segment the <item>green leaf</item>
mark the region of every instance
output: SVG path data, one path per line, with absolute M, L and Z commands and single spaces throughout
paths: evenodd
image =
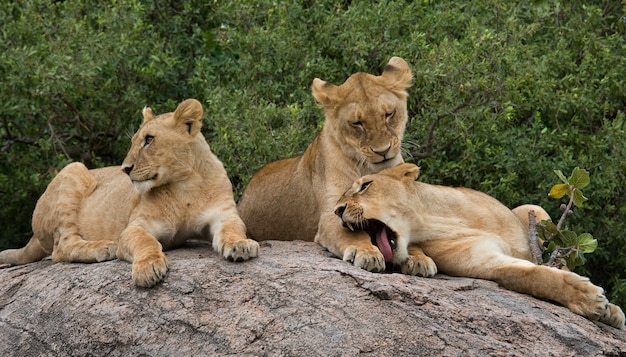
M 580 190 L 576 189 L 574 191 L 574 204 L 575 206 L 580 208 L 584 202 L 588 200 L 582 193 Z
M 589 185 L 590 181 L 589 172 L 586 170 L 576 167 L 573 171 L 571 176 L 569 180 L 569 184 L 576 187 L 576 188 L 581 189 Z
M 568 180 L 566 179 L 561 170 L 554 170 L 554 172 L 559 178 L 563 183 L 568 184 L 569 184 Z
M 545 230 L 549 233 L 554 234 L 558 233 L 558 231 L 555 223 L 550 220 L 541 220 L 543 221 L 539 222 L 545 226 Z
M 576 267 L 584 265 L 586 261 L 586 259 L 581 252 L 574 252 L 565 259 L 568 268 L 571 270 L 575 269 Z
M 578 238 L 575 232 L 571 231 L 561 231 L 559 237 L 562 243 L 561 246 L 564 247 L 569 247 L 577 245 Z
M 538 229 L 538 234 L 540 238 L 544 240 L 544 243 L 550 240 L 559 233 L 555 225 L 552 221 L 548 220 L 542 220 L 544 221 L 539 222 L 544 225 L 545 229 Z
M 595 251 L 598 245 L 598 243 L 596 239 L 594 239 L 592 235 L 588 233 L 584 233 L 579 236 L 578 237 L 578 244 L 579 250 L 583 253 L 591 253 Z
M 570 192 L 570 186 L 567 184 L 557 184 L 552 187 L 549 193 L 549 197 L 556 199 L 560 199 L 561 198 Z

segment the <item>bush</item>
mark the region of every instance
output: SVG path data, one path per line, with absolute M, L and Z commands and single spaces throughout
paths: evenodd
M 12 204 L 0 209 L 0 218 L 7 228 L 0 237 L 0 248 L 22 245 L 29 234 L 29 219 L 36 200 L 55 171 L 71 160 L 82 160 L 91 167 L 121 163 L 128 145 L 128 136 L 139 123 L 140 108 L 148 104 L 158 112 L 170 111 L 184 98 L 194 97 L 204 102 L 206 114 L 205 134 L 217 155 L 223 160 L 238 195 L 251 175 L 268 161 L 300 154 L 319 130 L 324 117 L 310 95 L 310 84 L 316 76 L 340 85 L 352 72 L 363 71 L 378 74 L 392 55 L 402 56 L 411 64 L 416 78 L 409 99 L 410 119 L 403 148 L 408 160 L 420 164 L 426 182 L 470 187 L 487 192 L 511 207 L 528 202 L 542 204 L 556 218 L 559 207 L 545 195 L 553 183 L 553 170 L 571 171 L 576 166 L 588 169 L 593 179 L 588 191 L 594 193 L 585 210 L 576 210 L 571 230 L 591 232 L 600 244 L 581 271 L 609 290 L 609 298 L 626 307 L 625 247 L 621 224 L 626 219 L 626 153 L 624 123 L 626 101 L 621 60 L 625 57 L 623 14 L 626 9 L 619 1 L 540 1 L 518 4 L 487 0 L 469 2 L 391 1 L 387 2 L 271 1 L 204 2 L 198 1 L 118 1 L 96 7 L 92 1 L 58 2 L 47 0 L 30 0 L 0 8 L 0 73 L 5 79 L 0 85 L 4 100 L 0 105 L 2 146 L 0 168 L 0 198 Z

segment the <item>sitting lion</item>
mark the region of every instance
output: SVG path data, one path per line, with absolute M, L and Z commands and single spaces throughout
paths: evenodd
M 163 279 L 168 269 L 168 262 L 162 250 L 178 246 L 190 239 L 212 239 L 212 248 L 228 260 L 241 261 L 258 256 L 259 243 L 246 238 L 246 229 L 237 212 L 230 182 L 222 164 L 212 152 L 201 132 L 203 109 L 198 101 L 190 99 L 180 104 L 175 112 L 155 116 L 150 108 L 143 109 L 143 123 L 132 139 L 132 146 L 122 166 L 89 170 L 81 163 L 70 163 L 53 179 L 37 203 L 32 220 L 33 237 L 24 248 L 0 251 L 0 263 L 24 264 L 40 260 L 51 254 L 54 262 L 99 262 L 117 258 L 132 262 L 132 277 L 137 286 L 151 287 Z
M 308 147 L 302 156 L 273 162 L 265 166 L 252 177 L 243 194 L 238 207 L 251 237 L 257 240 L 314 240 L 335 254 L 341 252 L 343 247 L 335 245 L 339 236 L 348 236 L 344 239 L 369 240 L 368 235 L 361 232 L 348 232 L 339 225 L 332 212 L 335 202 L 356 178 L 402 163 L 401 142 L 407 121 L 407 90 L 412 80 L 410 68 L 403 59 L 394 56 L 388 63 L 380 76 L 363 73 L 352 74 L 342 85 L 337 86 L 316 78 L 312 85 L 312 94 L 325 111 L 325 122 L 321 132 Z
M 367 232 L 371 237 L 371 242 L 342 242 L 350 252 L 369 252 L 368 260 L 385 262 L 399 266 L 402 273 L 430 277 L 439 271 L 450 275 L 493 280 L 505 288 L 561 303 L 575 313 L 599 321 L 624 330 L 625 316 L 618 306 L 609 303 L 603 293 L 603 289 L 594 285 L 586 278 L 571 272 L 532 263 L 528 235 L 528 226 L 522 222 L 530 209 L 535 210 L 538 218 L 550 218 L 541 207 L 526 205 L 512 211 L 490 196 L 474 190 L 432 185 L 415 181 L 419 174 L 419 168 L 411 164 L 402 164 L 396 167 L 359 178 L 337 203 L 335 211 L 344 226 L 350 229 Z

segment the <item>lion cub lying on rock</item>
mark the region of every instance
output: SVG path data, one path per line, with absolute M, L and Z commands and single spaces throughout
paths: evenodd
M 73 163 L 64 168 L 52 181 L 37 203 L 32 220 L 33 236 L 25 248 L 0 251 L 0 263 L 25 264 L 39 260 L 51 254 L 54 262 L 100 262 L 117 258 L 132 262 L 132 277 L 137 286 L 151 287 L 163 279 L 168 269 L 167 259 L 161 250 L 181 245 L 188 239 L 212 239 L 213 249 L 228 260 L 241 261 L 258 256 L 259 243 L 246 238 L 246 229 L 237 212 L 230 181 L 222 164 L 212 152 L 201 132 L 203 109 L 197 100 L 189 99 L 180 104 L 174 112 L 155 116 L 150 108 L 143 109 L 143 123 L 133 137 L 130 150 L 122 166 L 88 170 L 83 164 Z
M 575 313 L 624 330 L 625 317 L 621 309 L 607 300 L 601 288 L 592 284 L 588 279 L 571 272 L 530 263 L 531 256 L 528 237 L 528 227 L 521 220 L 530 208 L 536 209 L 538 216 L 548 216 L 539 206 L 524 206 L 512 211 L 490 196 L 474 190 L 432 185 L 415 181 L 419 174 L 419 168 L 411 164 L 401 164 L 396 167 L 384 170 L 377 174 L 367 175 L 355 181 L 352 186 L 338 201 L 335 210 L 343 225 L 351 230 L 364 231 L 371 235 L 371 242 L 345 242 L 346 250 L 355 253 L 360 250 L 371 252 L 374 244 L 378 249 L 366 259 L 373 261 L 392 263 L 400 266 L 402 273 L 431 277 L 438 271 L 450 275 L 493 280 L 505 288 L 561 303 Z

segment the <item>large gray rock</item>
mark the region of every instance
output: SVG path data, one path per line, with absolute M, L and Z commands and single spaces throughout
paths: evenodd
M 352 356 L 357 355 L 386 356 L 420 355 L 453 356 L 626 356 L 626 332 L 591 322 L 562 307 L 524 295 L 501 289 L 493 282 L 439 275 L 429 279 L 396 274 L 377 274 L 364 271 L 331 256 L 315 243 L 273 241 L 262 243 L 261 257 L 242 263 L 226 262 L 202 243 L 169 252 L 170 270 L 163 283 L 151 289 L 136 288 L 131 281 L 130 264 L 120 261 L 91 264 L 53 264 L 47 261 L 0 270 L 0 355 L 34 356 L 85 355 L 129 356 L 136 355 L 165 356 L 214 355 Z

